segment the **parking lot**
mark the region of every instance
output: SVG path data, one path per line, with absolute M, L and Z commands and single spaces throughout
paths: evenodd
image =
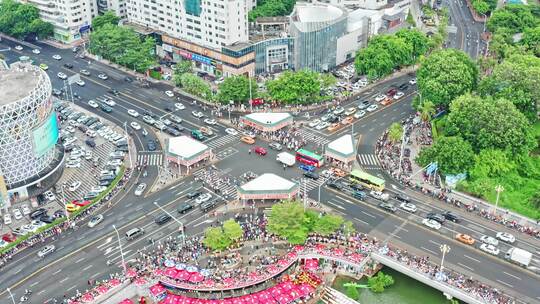
M 90 200 L 96 197 L 102 192 L 106 190 L 119 172 L 127 152 L 127 141 L 123 130 L 108 121 L 72 104 L 57 102 L 55 106 L 60 122 L 59 140 L 65 151 L 64 172 L 55 186 L 33 200 L 15 204 L 8 210 L 2 210 L 2 220 L 0 229 L 3 239 L 0 243 L 0 247 L 5 246 L 17 236 L 24 235 L 36 231 L 41 227 L 57 218 L 65 216 L 65 210 L 73 212 L 90 203 Z

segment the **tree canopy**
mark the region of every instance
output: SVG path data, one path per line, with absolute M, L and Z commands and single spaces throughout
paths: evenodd
M 434 105 L 447 107 L 453 99 L 465 93 L 470 92 L 477 86 L 478 70 L 475 64 L 466 54 L 461 51 L 453 49 L 443 49 L 435 52 L 424 59 L 417 73 L 417 84 L 423 100 L 431 101 Z
M 92 27 L 94 30 L 99 28 L 106 24 L 114 25 L 118 25 L 119 20 L 120 22 L 120 17 L 116 16 L 115 12 L 111 10 L 107 11 L 102 15 L 97 16 L 92 19 Z
M 404 130 L 403 131 L 403 126 L 399 123 L 395 122 L 390 125 L 388 135 L 390 140 L 395 143 L 401 140 Z
M 203 98 L 208 99 L 212 99 L 212 92 L 209 84 L 199 77 L 193 74 L 185 73 L 180 78 L 180 83 L 183 90 L 190 94 Z
M 390 286 L 394 284 L 394 279 L 389 275 L 385 274 L 381 271 L 379 271 L 376 276 L 374 276 L 368 279 L 368 285 L 371 291 L 376 292 L 374 293 L 379 293 L 383 292 L 385 288 Z
M 130 28 L 118 26 L 111 24 L 104 24 L 93 31 L 90 35 L 90 42 L 89 51 L 93 54 L 98 55 L 106 59 L 132 69 L 134 69 L 140 72 L 144 72 L 156 63 L 155 57 L 153 53 L 155 45 L 155 40 L 150 37 L 143 38 Z
M 268 93 L 273 100 L 282 102 L 288 104 L 304 104 L 316 102 L 320 100 L 321 82 L 319 73 L 309 70 L 304 70 L 296 72 L 288 71 L 283 72 L 278 79 L 267 81 L 266 85 Z
M 52 24 L 44 21 L 39 18 L 39 10 L 35 6 L 28 4 L 24 4 L 10 0 L 0 1 L 0 31 L 8 35 L 13 36 L 16 38 L 23 39 L 30 34 L 34 34 L 38 37 L 43 39 L 53 35 L 54 28 Z
M 242 76 L 236 76 L 226 77 L 223 82 L 219 86 L 219 92 L 217 96 L 218 101 L 224 104 L 229 104 L 230 100 L 236 103 L 244 103 L 250 100 L 250 80 L 251 82 L 251 93 L 253 98 L 255 98 L 257 94 L 257 89 L 258 87 L 256 81 L 252 79 L 248 79 L 246 76 L 240 75 Z
M 508 4 L 494 11 L 487 23 L 487 28 L 494 33 L 503 30 L 513 34 L 522 32 L 527 29 L 535 27 L 540 24 L 540 10 L 538 5 L 532 3 L 528 5 L 514 4 Z
M 431 163 L 437 162 L 439 170 L 444 174 L 455 174 L 466 173 L 471 168 L 474 163 L 474 153 L 470 144 L 460 137 L 454 136 L 456 137 L 443 137 L 438 140 L 431 146 L 422 149 L 419 154 L 416 161 L 423 166 L 426 166 Z
M 242 228 L 239 223 L 238 223 L 232 219 L 229 219 L 223 223 L 223 230 L 225 235 L 232 241 L 237 241 L 242 237 L 244 232 Z
M 460 136 L 469 142 L 475 151 L 479 151 L 485 149 L 494 149 L 507 150 L 514 154 L 526 153 L 536 147 L 536 142 L 529 122 L 523 114 L 519 112 L 511 102 L 505 99 L 494 99 L 490 97 L 483 98 L 478 96 L 468 95 L 464 95 L 453 101 L 450 107 L 450 113 L 447 118 L 445 126 L 445 130 L 448 135 L 452 135 Z
M 203 244 L 207 247 L 213 250 L 223 250 L 227 248 L 232 244 L 240 239 L 243 235 L 243 230 L 241 226 L 235 221 L 233 219 L 229 219 L 223 223 L 223 227 L 209 227 L 205 230 L 205 234 L 203 240 Z
M 259 17 L 285 16 L 290 14 L 297 0 L 258 0 L 257 5 L 254 9 L 250 11 L 248 17 L 250 22 L 255 21 Z

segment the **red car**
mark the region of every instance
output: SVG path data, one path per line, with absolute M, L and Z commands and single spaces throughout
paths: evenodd
M 82 207 L 87 205 L 91 203 L 91 202 L 87 200 L 81 201 L 77 200 L 73 200 L 72 203 L 72 204 Z
M 392 97 L 397 93 L 397 89 L 396 88 L 392 88 L 386 92 L 386 94 L 388 97 Z
M 17 237 L 12 233 L 6 233 L 2 236 L 2 240 L 3 240 L 9 243 L 15 241 Z
M 263 156 L 267 154 L 267 150 L 265 148 L 261 147 L 256 147 L 255 149 L 255 153 L 259 154 L 259 155 Z

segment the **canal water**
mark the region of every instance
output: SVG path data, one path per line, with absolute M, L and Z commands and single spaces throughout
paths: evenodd
M 385 267 L 382 271 L 386 274 L 391 275 L 395 282 L 392 286 L 386 288 L 384 292 L 380 293 L 375 293 L 367 289 L 358 288 L 360 295 L 358 302 L 361 304 L 448 304 L 450 303 L 441 292 L 390 268 Z M 345 288 L 342 287 L 343 283 L 349 282 L 352 280 L 347 277 L 337 277 L 333 284 L 333 288 L 337 289 L 346 294 Z M 367 285 L 367 279 L 363 279 L 357 283 Z

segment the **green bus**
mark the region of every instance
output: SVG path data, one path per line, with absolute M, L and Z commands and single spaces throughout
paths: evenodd
M 313 152 L 304 149 L 300 149 L 296 151 L 296 160 L 304 164 L 317 167 L 317 168 L 321 167 L 324 163 L 324 157 Z
M 383 191 L 385 187 L 385 180 L 374 176 L 367 173 L 363 171 L 357 170 L 353 170 L 350 174 L 349 178 L 351 182 L 360 184 L 366 187 L 367 188 L 378 191 Z

